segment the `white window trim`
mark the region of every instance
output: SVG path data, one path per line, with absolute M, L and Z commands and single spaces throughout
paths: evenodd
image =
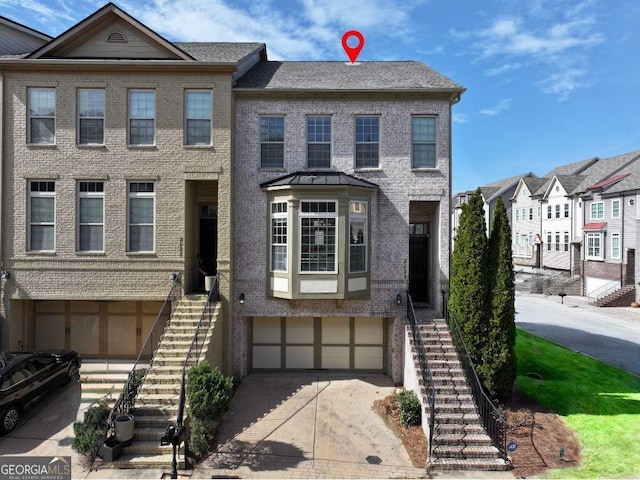
M 27 144 L 32 145 L 56 145 L 57 137 L 57 93 L 55 88 L 45 87 L 27 87 Z M 54 99 L 54 112 L 53 117 L 49 116 L 38 116 L 40 115 L 32 116 L 31 113 L 31 93 L 36 91 L 53 91 Z M 37 142 L 32 142 L 31 125 L 31 120 L 35 118 L 53 118 L 54 122 L 53 133 L 53 140 L 50 142 L 45 142 L 41 143 Z
M 297 257 L 298 257 L 298 273 L 301 275 L 313 275 L 336 274 L 338 273 L 339 254 L 340 256 L 339 247 L 340 242 L 339 239 L 339 206 L 337 200 L 317 199 L 305 199 L 299 201 L 298 222 L 298 231 L 299 237 Z M 334 266 L 334 270 L 330 271 L 302 271 L 302 244 L 303 240 L 302 229 L 302 218 L 335 218 L 335 243 Z M 319 213 L 311 212 L 302 212 L 302 203 L 313 203 L 315 202 L 328 203 L 335 203 L 335 212 L 323 212 Z
M 289 257 L 290 252 L 289 243 L 289 229 L 290 225 L 289 214 L 289 203 L 285 200 L 276 200 L 270 203 L 270 219 L 269 223 L 270 243 L 270 249 L 269 253 L 270 257 L 270 271 L 276 273 L 288 273 Z M 273 220 L 278 218 L 286 220 L 286 227 L 287 231 L 286 238 L 286 243 L 282 244 L 273 242 Z M 277 270 L 273 268 L 273 246 L 284 246 L 286 250 L 285 257 L 286 255 L 285 270 Z M 272 206 L 276 204 L 283 204 L 287 205 L 287 211 L 283 212 L 272 212 Z
M 589 215 L 591 220 L 599 220 L 604 219 L 605 215 L 605 210 L 604 203 L 603 201 L 600 201 L 596 202 L 592 202 L 590 206 L 590 211 Z M 594 216 L 594 206 L 596 206 L 597 205 L 601 205 L 602 207 L 602 216 Z M 596 212 L 597 214 L 597 210 L 596 208 Z
M 140 181 L 129 181 L 127 184 L 127 216 L 126 220 L 127 224 L 127 254 L 144 254 L 155 253 L 156 241 L 156 224 L 157 220 L 156 215 L 156 183 L 142 180 Z M 153 245 L 151 250 L 131 250 L 130 239 L 131 241 L 130 229 L 131 225 L 129 216 L 130 212 L 130 204 L 131 200 L 137 198 L 153 198 L 153 223 L 151 224 L 153 228 L 153 233 L 152 237 L 153 241 Z M 154 192 L 130 192 L 130 185 L 134 183 L 153 183 L 154 187 Z M 150 225 L 148 224 L 133 224 L 136 225 Z
M 365 253 L 364 254 L 364 270 L 351 271 L 351 242 L 349 237 L 348 246 L 348 269 L 349 273 L 364 273 L 368 272 L 368 222 L 368 208 L 369 210 L 368 202 L 364 201 L 359 201 L 350 201 L 349 206 L 349 234 L 350 236 L 351 224 L 351 219 L 360 220 L 364 220 L 364 243 L 357 246 L 364 246 Z M 365 213 L 357 212 L 352 212 L 351 206 L 355 204 L 365 204 Z
M 411 146 L 412 150 L 411 155 L 411 169 L 438 169 L 438 148 L 437 144 L 438 124 L 438 117 L 435 115 L 412 115 L 411 120 L 411 131 L 412 139 Z M 413 141 L 413 127 L 414 129 L 413 120 L 413 119 L 417 118 L 434 118 L 434 124 L 435 136 L 433 141 Z M 413 155 L 413 147 L 417 144 L 434 145 L 434 151 L 435 157 L 433 166 L 415 166 L 415 159 Z
M 382 135 L 382 128 L 380 119 L 380 115 L 355 115 L 354 118 L 353 128 L 354 136 L 354 148 L 353 152 L 354 158 L 354 170 L 375 170 L 381 168 L 381 147 L 380 147 Z M 357 121 L 361 118 L 374 118 L 378 119 L 378 142 L 368 142 L 364 141 L 360 142 L 357 141 Z M 359 166 L 357 163 L 357 145 L 359 144 L 363 145 L 378 144 L 378 149 L 377 166 Z
M 102 146 L 105 144 L 106 104 L 106 93 L 104 88 L 78 88 L 76 94 L 76 145 L 90 145 Z M 80 91 L 103 91 L 103 98 L 104 102 L 102 106 L 104 115 L 100 117 L 94 117 L 88 116 L 81 118 L 87 120 L 98 119 L 102 119 L 103 123 L 102 131 L 102 135 L 103 141 L 100 143 L 80 143 L 81 136 L 81 132 L 80 128 L 81 123 L 80 110 Z
M 79 181 L 77 185 L 77 230 L 76 251 L 79 253 L 104 253 L 105 249 L 105 205 L 104 182 L 100 180 L 93 181 L 92 179 L 88 181 Z M 80 202 L 82 198 L 98 198 L 102 199 L 102 223 L 80 223 Z M 102 226 L 102 250 L 81 250 L 80 245 L 80 229 L 81 225 L 96 226 Z M 103 183 L 103 192 L 80 192 L 80 183 L 90 182 Z
M 602 240 L 603 236 L 602 232 L 587 232 L 585 235 L 585 258 L 588 260 L 604 260 L 603 253 L 603 249 Z M 598 239 L 598 247 L 599 253 L 596 255 L 589 255 L 589 238 Z
M 611 202 L 611 218 L 613 219 L 617 219 L 621 218 L 621 211 L 622 201 L 619 199 L 613 199 Z M 615 212 L 614 204 L 617 203 L 618 205 L 618 214 L 614 216 L 614 210 Z
M 313 114 L 315 115 L 307 115 L 305 119 L 306 147 L 306 168 L 311 170 L 316 169 L 321 170 L 328 169 L 332 169 L 333 159 L 333 119 L 331 115 Z M 329 122 L 330 138 L 328 142 L 313 141 L 309 141 L 309 118 L 328 118 Z M 324 145 L 329 143 L 329 165 L 321 167 L 309 167 L 309 146 L 310 144 Z
M 563 217 L 565 218 L 569 218 L 570 216 L 570 204 L 568 203 L 564 203 L 563 210 Z
M 28 191 L 28 203 L 27 207 L 28 211 L 27 245 L 27 251 L 32 252 L 55 253 L 56 249 L 56 235 L 57 213 L 57 209 L 56 192 L 31 192 L 31 183 L 36 182 L 50 182 L 53 180 L 30 180 L 27 185 Z M 31 222 L 31 199 L 36 198 L 53 198 L 54 204 L 54 214 L 53 223 L 49 222 Z M 33 225 L 52 226 L 54 231 L 53 238 L 53 249 L 49 250 L 37 250 L 32 248 L 31 243 L 31 231 Z M 58 186 L 54 184 L 54 189 Z
M 204 147 L 213 145 L 213 92 L 209 89 L 185 89 L 184 94 L 184 114 L 183 137 L 183 142 L 184 146 L 194 147 L 195 146 L 202 146 Z M 187 100 L 189 93 L 208 93 L 210 97 L 210 109 L 211 115 L 206 118 L 196 118 L 198 117 L 191 118 L 187 116 L 188 104 L 188 100 Z M 188 125 L 188 120 L 209 120 L 209 143 L 204 144 L 198 143 L 188 143 L 187 139 Z
M 129 89 L 127 93 L 127 114 L 128 118 L 127 123 L 127 145 L 136 147 L 139 146 L 143 147 L 156 146 L 157 126 L 156 118 L 157 114 L 157 96 L 156 89 L 142 88 L 140 89 Z M 132 94 L 142 92 L 153 92 L 154 104 L 154 117 L 132 117 L 131 112 L 131 98 Z M 131 143 L 131 120 L 153 120 L 153 138 L 152 143 Z
M 260 169 L 273 170 L 281 170 L 285 168 L 286 146 L 285 144 L 287 136 L 287 128 L 285 119 L 285 115 L 279 114 L 266 114 L 264 115 L 259 115 L 258 120 L 258 165 Z M 262 141 L 262 118 L 283 118 L 283 141 Z M 278 166 L 268 165 L 263 165 L 262 148 L 262 144 L 282 144 L 283 148 L 282 160 L 282 164 Z
M 621 259 L 621 255 L 622 249 L 620 241 L 621 240 L 621 236 L 619 232 L 614 232 L 616 233 L 611 233 L 611 239 L 610 243 L 611 247 L 611 258 L 614 259 L 619 260 Z M 617 239 L 618 243 L 618 251 L 617 255 L 614 254 L 615 250 L 614 249 L 614 239 Z
M 516 219 L 514 219 L 518 222 L 519 222 L 521 217 L 520 216 L 520 209 L 516 208 L 515 211 L 516 215 Z

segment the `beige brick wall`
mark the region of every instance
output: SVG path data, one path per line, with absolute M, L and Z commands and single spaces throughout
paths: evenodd
M 7 284 L 7 296 L 14 298 L 102 298 L 162 298 L 168 290 L 168 273 L 183 270 L 185 244 L 193 241 L 194 232 L 185 230 L 185 215 L 196 215 L 196 211 L 185 211 L 185 180 L 204 174 L 218 179 L 219 257 L 228 264 L 230 256 L 230 196 L 229 160 L 231 153 L 231 113 L 232 105 L 230 76 L 221 74 L 168 74 L 21 72 L 4 74 L 4 173 L 3 262 L 13 276 Z M 27 252 L 27 187 L 29 179 L 54 179 L 56 183 L 56 253 L 48 255 Z M 76 182 L 82 179 L 104 180 L 105 184 L 105 253 L 98 255 L 76 253 Z M 156 210 L 155 253 L 150 255 L 126 254 L 127 234 L 127 184 L 129 180 L 156 181 Z M 213 88 L 213 147 L 183 147 L 183 96 L 186 88 Z M 106 89 L 105 146 L 76 146 L 76 89 L 93 87 Z M 56 146 L 27 146 L 27 87 L 56 87 Z M 127 147 L 127 90 L 131 88 L 152 88 L 156 90 L 156 145 L 152 147 Z
M 391 336 L 401 340 L 388 342 L 392 346 L 390 371 L 394 377 L 401 375 L 403 320 L 407 302 L 398 307 L 394 303 L 396 294 L 407 290 L 409 242 L 409 202 L 434 202 L 429 209 L 435 242 L 433 271 L 434 309 L 441 309 L 440 283 L 448 281 L 450 214 L 449 144 L 450 106 L 446 99 L 339 99 L 328 97 L 315 99 L 266 99 L 238 98 L 236 105 L 236 120 L 234 202 L 236 224 L 234 229 L 235 269 L 234 292 L 245 292 L 246 300 L 243 305 L 235 305 L 234 331 L 235 373 L 241 376 L 247 373 L 248 323 L 246 318 L 256 316 L 374 316 L 394 319 Z M 360 177 L 379 185 L 379 191 L 373 194 L 370 210 L 371 232 L 371 294 L 369 300 L 336 300 L 290 301 L 267 297 L 267 195 L 259 187 L 260 183 L 306 168 L 306 115 L 332 115 L 332 168 Z M 354 116 L 371 114 L 380 116 L 380 168 L 372 171 L 354 171 Z M 411 114 L 437 115 L 437 169 L 411 170 Z M 259 168 L 259 116 L 270 114 L 285 115 L 285 167 L 281 170 Z

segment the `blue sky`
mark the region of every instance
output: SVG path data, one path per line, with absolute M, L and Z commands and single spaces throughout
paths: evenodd
M 365 36 L 365 46 L 357 60 L 420 60 L 467 88 L 460 103 L 453 107 L 453 193 L 531 171 L 541 176 L 556 166 L 596 156 L 603 158 L 640 149 L 640 56 L 636 50 L 640 44 L 640 1 L 634 0 L 186 0 L 128 0 L 115 3 L 154 30 L 172 41 L 265 41 L 270 59 L 297 60 L 348 60 L 341 46 L 342 33 L 355 29 Z M 92 0 L 0 0 L 0 14 L 50 35 L 58 35 L 106 3 Z

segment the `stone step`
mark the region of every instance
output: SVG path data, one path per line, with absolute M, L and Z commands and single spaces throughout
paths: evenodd
M 443 414 L 458 414 L 467 415 L 477 413 L 476 405 L 472 403 L 440 403 L 436 398 L 436 402 L 434 406 L 436 414 L 438 418 Z
M 134 442 L 141 441 L 155 441 L 159 442 L 161 437 L 169 424 L 175 424 L 165 419 L 164 427 L 156 426 L 137 427 L 137 423 L 134 432 Z
M 160 436 L 156 440 L 141 440 L 133 441 L 130 446 L 124 447 L 123 451 L 123 455 L 143 455 L 147 456 L 152 455 L 161 455 L 169 453 L 172 453 L 172 445 L 160 445 Z
M 449 433 L 447 434 L 434 434 L 433 441 L 435 445 L 472 445 L 493 446 L 491 439 L 489 436 L 483 433 Z
M 124 453 L 117 461 L 102 464 L 99 468 L 126 469 L 170 469 L 172 464 L 173 453 L 165 453 L 157 455 L 141 455 Z M 185 460 L 183 452 L 181 452 L 178 458 L 178 469 L 185 469 Z
M 452 424 L 440 423 L 438 422 L 434 429 L 434 437 L 452 435 L 463 437 L 471 435 L 486 435 L 485 431 L 481 424 Z
M 436 413 L 436 422 L 439 424 L 471 424 L 476 423 L 480 424 L 480 416 L 476 413 L 455 413 L 446 412 L 442 413 Z
M 439 459 L 449 458 L 450 459 L 487 459 L 502 458 L 498 449 L 493 446 L 471 445 L 462 446 L 456 445 L 439 445 L 434 448 L 432 453 Z
M 166 416 L 177 417 L 178 408 L 178 404 L 162 404 L 158 403 L 154 404 L 149 403 L 147 404 L 140 404 L 136 401 L 135 411 L 134 415 L 138 415 L 143 417 L 162 416 Z
M 135 408 L 131 411 L 135 418 L 135 432 L 139 429 L 164 429 L 170 423 L 175 425 L 177 420 L 176 414 L 164 414 L 156 412 L 153 414 L 149 414 L 142 409 Z
M 493 471 L 506 471 L 511 469 L 511 464 L 502 458 L 496 458 L 494 459 L 434 459 L 429 465 L 430 469 L 443 471 L 460 470 Z
M 160 371 L 155 369 L 148 374 L 145 380 L 145 384 L 152 385 L 173 385 L 175 384 L 180 385 L 182 378 L 182 368 L 178 369 L 173 369 L 176 373 L 164 373 L 170 371 Z
M 145 389 L 146 385 L 142 387 L 142 388 L 136 399 L 136 407 L 146 407 L 150 405 L 177 405 L 179 401 L 179 391 L 176 393 L 148 393 Z
M 175 396 L 179 395 L 181 386 L 180 382 L 171 384 L 167 383 L 163 384 L 161 383 L 156 384 L 147 382 L 140 390 L 138 396 L 155 395 L 168 395 Z

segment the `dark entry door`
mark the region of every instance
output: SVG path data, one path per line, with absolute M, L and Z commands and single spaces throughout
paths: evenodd
M 414 302 L 430 303 L 429 286 L 429 243 L 428 224 L 416 224 L 411 226 L 412 233 L 410 237 L 409 264 L 409 292 Z
M 199 260 L 201 273 L 208 275 L 216 275 L 217 269 L 217 218 L 200 218 L 199 233 Z

